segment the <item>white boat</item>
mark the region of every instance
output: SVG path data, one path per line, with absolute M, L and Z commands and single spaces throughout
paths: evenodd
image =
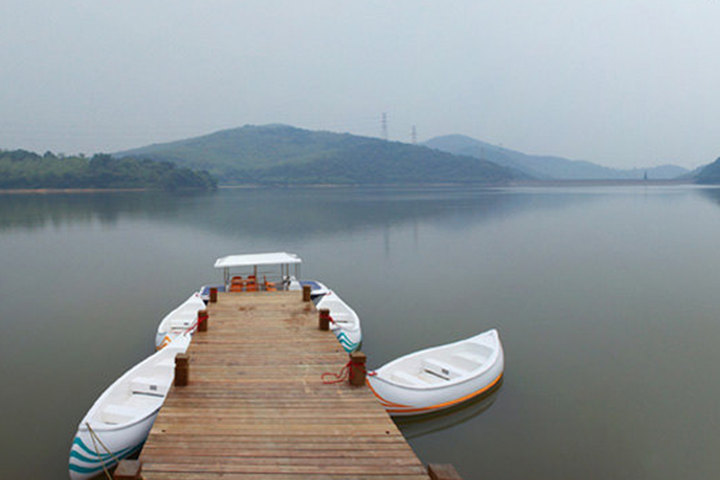
M 346 352 L 352 352 L 358 348 L 362 339 L 362 335 L 359 317 L 354 310 L 343 301 L 338 295 L 329 290 L 316 304 L 317 310 L 325 308 L 329 310 L 331 319 L 330 328 L 336 336 L 338 340 Z
M 198 293 L 205 304 L 209 303 L 210 297 L 210 288 L 216 288 L 218 292 L 225 292 L 225 286 L 217 284 L 208 284 L 200 287 Z
M 207 307 L 197 291 L 178 307 L 166 315 L 160 323 L 157 329 L 155 343 L 158 350 L 163 348 L 176 337 L 187 331 L 193 331 L 196 326 L 197 320 L 197 312 Z
M 294 288 L 294 283 L 291 282 L 289 290 L 300 290 L 306 285 L 311 286 L 311 299 L 316 305 L 322 297 L 330 292 L 329 288 L 322 283 L 318 281 L 314 280 L 301 280 L 297 283 L 299 283 L 298 288 Z
M 460 341 L 415 352 L 401 357 L 386 364 L 374 371 L 368 372 L 367 382 L 372 391 L 391 416 L 415 415 L 433 412 L 454 406 L 491 390 L 501 380 L 504 369 L 504 354 L 497 330 L 493 329 L 476 336 Z
M 163 349 L 155 353 L 126 372 L 101 394 L 80 423 L 70 451 L 69 464 L 69 473 L 72 480 L 90 479 L 115 465 L 118 461 L 139 451 L 143 444 L 165 399 L 174 377 L 174 361 L 176 354 L 185 352 L 191 340 L 190 333 L 176 338 Z

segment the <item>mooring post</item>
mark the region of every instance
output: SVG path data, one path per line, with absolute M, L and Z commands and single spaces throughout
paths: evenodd
M 354 386 L 363 386 L 366 381 L 366 361 L 367 357 L 362 351 L 354 351 L 349 354 L 351 363 L 350 368 L 349 383 Z
M 331 318 L 329 309 L 325 308 L 321 308 L 319 311 L 319 329 L 325 331 L 329 330 L 329 326 Z
M 310 302 L 311 298 L 311 286 L 307 285 L 303 285 L 302 293 L 303 297 L 303 302 Z
M 141 475 L 142 463 L 138 460 L 122 459 L 118 464 L 113 475 L 113 480 L 141 480 Z
M 204 309 L 197 312 L 197 322 L 198 326 L 197 330 L 200 332 L 206 332 L 208 328 L 209 315 L 208 310 Z
M 430 464 L 426 467 L 431 480 L 463 480 L 459 474 L 452 464 Z
M 187 386 L 189 379 L 189 355 L 185 354 L 177 354 L 175 358 L 175 368 L 174 385 L 177 387 Z
M 211 287 L 210 289 L 209 302 L 212 303 L 216 303 L 217 301 L 217 297 L 218 291 L 217 287 Z

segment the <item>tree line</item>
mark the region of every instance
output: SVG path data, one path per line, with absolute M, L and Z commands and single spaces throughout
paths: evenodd
M 55 188 L 150 188 L 171 191 L 188 189 L 213 190 L 217 188 L 217 181 L 206 171 L 195 171 L 188 168 L 182 168 L 169 161 L 156 161 L 132 157 L 116 158 L 107 154 L 96 154 L 91 157 L 57 155 L 49 151 L 42 155 L 24 150 L 0 150 L 0 188 L 13 189 Z

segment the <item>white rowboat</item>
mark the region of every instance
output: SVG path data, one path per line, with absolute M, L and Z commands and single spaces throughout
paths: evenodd
M 207 307 L 197 291 L 178 307 L 166 315 L 160 323 L 157 329 L 155 342 L 157 350 L 161 349 L 176 337 L 195 327 L 197 322 L 197 312 Z
M 419 351 L 403 356 L 384 365 L 373 372 L 368 372 L 367 382 L 373 392 L 390 415 L 397 416 L 424 414 L 451 407 L 485 393 L 498 383 L 504 372 L 504 354 L 497 330 L 493 329 L 476 336 L 456 342 Z
M 354 310 L 350 307 L 336 294 L 332 291 L 328 291 L 316 304 L 317 309 L 329 309 L 331 319 L 330 328 L 333 332 L 344 349 L 348 353 L 356 350 L 359 346 L 362 339 L 362 335 L 359 317 Z
M 164 401 L 174 377 L 174 361 L 176 354 L 186 352 L 191 339 L 190 334 L 185 334 L 177 337 L 163 349 L 155 353 L 126 372 L 103 392 L 90 409 L 80 423 L 70 451 L 69 464 L 69 472 L 71 480 L 82 480 L 92 478 L 115 465 L 118 461 L 131 455 L 140 450 Z

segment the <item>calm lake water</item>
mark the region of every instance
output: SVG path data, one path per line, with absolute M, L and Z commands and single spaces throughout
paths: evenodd
M 0 478 L 66 479 L 68 452 L 77 424 L 96 398 L 119 374 L 153 352 L 155 328 L 162 317 L 200 285 L 220 279 L 211 266 L 217 257 L 232 253 L 284 250 L 297 253 L 304 259 L 303 276 L 324 281 L 357 310 L 362 320 L 365 350 L 373 367 L 411 351 L 464 338 L 493 327 L 499 328 L 506 352 L 506 376 L 499 391 L 454 412 L 399 424 L 423 462 L 453 463 L 465 479 L 663 479 L 720 477 L 720 347 L 720 190 L 712 187 L 505 188 L 224 190 L 214 195 L 174 196 L 144 193 L 80 195 L 0 196 L 0 404 L 4 409 L 0 436 Z

